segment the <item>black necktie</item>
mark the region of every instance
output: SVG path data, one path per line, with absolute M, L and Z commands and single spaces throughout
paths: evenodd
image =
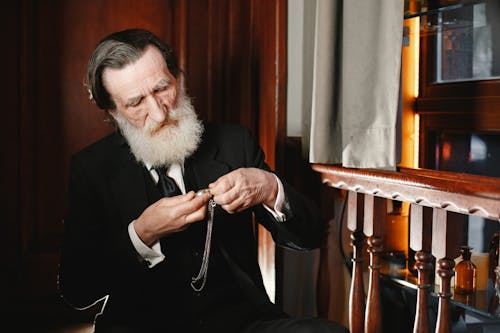
M 164 197 L 169 197 L 179 195 L 183 193 L 181 191 L 175 182 L 175 180 L 167 175 L 165 167 L 158 167 L 160 168 L 155 168 L 155 170 L 159 176 L 159 180 L 157 185 L 160 192 Z

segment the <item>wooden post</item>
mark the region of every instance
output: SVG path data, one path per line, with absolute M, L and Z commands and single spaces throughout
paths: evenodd
M 365 333 L 378 333 L 382 332 L 382 312 L 381 295 L 379 282 L 380 264 L 380 255 L 383 251 L 382 240 L 383 230 L 387 213 L 387 199 L 370 195 L 365 195 L 364 202 L 364 233 L 368 238 L 368 250 L 370 257 L 370 262 L 369 271 L 370 269 L 367 303 L 365 318 Z
M 451 278 L 454 274 L 454 262 L 453 258 L 457 257 L 459 253 L 459 245 L 461 237 L 461 224 L 457 223 L 450 223 L 449 218 L 449 212 L 440 208 L 433 208 L 432 236 L 432 253 L 436 258 L 440 258 L 437 262 L 437 274 L 440 279 L 438 314 L 435 333 L 447 333 L 451 332 L 451 318 L 450 309 L 451 287 Z
M 398 172 L 349 168 L 342 167 L 338 165 L 313 164 L 313 169 L 321 174 L 322 181 L 330 186 L 364 194 L 365 198 L 364 234 L 368 239 L 370 258 L 370 279 L 365 320 L 365 332 L 377 332 L 381 330 L 378 276 L 379 264 L 378 257 L 382 249 L 380 237 L 384 234 L 379 229 L 384 223 L 378 223 L 373 214 L 382 210 L 373 209 L 377 206 L 377 201 L 373 196 L 383 199 L 400 200 L 427 207 L 433 211 L 431 253 L 438 261 L 437 268 L 438 280 L 442 280 L 439 295 L 439 310 L 436 332 L 450 332 L 450 280 L 453 275 L 454 259 L 458 256 L 463 234 L 463 226 L 462 222 L 466 222 L 467 215 L 473 215 L 494 220 L 500 220 L 500 182 L 498 178 L 422 169 L 399 168 Z M 421 317 L 416 319 L 415 329 L 425 331 L 425 315 L 422 311 L 425 304 L 424 289 L 431 282 L 425 278 L 429 263 L 429 258 L 425 246 L 417 246 L 425 243 L 425 239 L 414 239 L 413 249 L 421 249 L 416 258 L 420 276 L 419 285 L 423 287 L 419 300 Z M 418 229 L 426 229 L 425 219 L 422 227 L 420 222 L 412 227 Z M 430 235 L 426 230 L 419 235 Z
M 364 213 L 363 212 L 363 195 L 349 190 L 348 195 L 347 227 L 351 232 L 351 245 L 353 248 L 353 259 L 352 276 L 350 289 L 349 306 L 349 327 L 351 333 L 363 333 L 364 331 L 365 300 L 363 280 L 363 266 L 362 253 L 361 253 L 364 241 L 364 237 L 362 229 Z
M 412 204 L 410 214 L 410 246 L 415 252 L 415 267 L 418 272 L 418 278 L 417 287 L 418 285 L 417 298 L 416 313 L 414 322 L 413 333 L 428 333 L 430 329 L 427 307 L 429 289 L 431 288 L 430 277 L 432 273 L 431 252 L 432 228 L 432 220 L 424 217 L 424 211 L 430 210 L 416 204 Z

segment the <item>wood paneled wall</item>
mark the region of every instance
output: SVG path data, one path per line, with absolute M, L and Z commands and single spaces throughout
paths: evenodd
M 4 53 L 2 57 L 7 77 L 2 84 L 5 94 L 3 114 L 1 179 L 2 193 L 1 256 L 2 272 L 0 280 L 8 306 L 16 312 L 24 312 L 27 304 L 50 302 L 57 297 L 57 267 L 62 234 L 62 225 L 65 212 L 69 158 L 73 153 L 110 132 L 112 128 L 104 120 L 103 113 L 90 102 L 82 84 L 88 58 L 99 39 L 114 31 L 132 27 L 148 28 L 170 43 L 177 52 L 185 74 L 187 89 L 200 116 L 208 120 L 234 122 L 248 126 L 259 136 L 271 166 L 277 165 L 276 151 L 280 152 L 284 138 L 285 122 L 286 1 L 248 0 L 144 0 L 140 1 L 124 0 L 19 0 L 2 4 Z

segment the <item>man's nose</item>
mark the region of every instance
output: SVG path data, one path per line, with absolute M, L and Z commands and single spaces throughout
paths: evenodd
M 162 102 L 153 96 L 149 96 L 148 99 L 148 116 L 153 120 L 158 123 L 160 123 L 164 121 L 166 117 L 166 113 L 167 111 L 165 107 L 163 106 Z

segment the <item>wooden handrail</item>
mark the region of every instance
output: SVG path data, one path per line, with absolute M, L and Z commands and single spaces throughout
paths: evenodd
M 434 271 L 430 262 L 431 255 L 436 258 L 437 273 L 441 280 L 439 293 L 439 309 L 435 332 L 450 332 L 450 316 L 451 278 L 454 274 L 454 260 L 458 252 L 458 237 L 460 225 L 450 218 L 450 212 L 468 215 L 475 215 L 494 220 L 500 221 L 500 178 L 473 175 L 422 169 L 401 168 L 397 171 L 347 168 L 338 165 L 322 164 L 313 164 L 312 169 L 319 173 L 323 182 L 328 186 L 349 191 L 349 198 L 347 227 L 351 232 L 352 239 L 362 239 L 366 236 L 370 258 L 369 290 L 365 313 L 363 298 L 364 294 L 362 282 L 357 279 L 351 285 L 349 311 L 351 332 L 381 332 L 379 301 L 377 297 L 380 293 L 378 279 L 380 253 L 383 246 L 383 240 L 385 220 L 379 211 L 387 212 L 383 206 L 375 207 L 373 199 L 377 197 L 407 202 L 411 204 L 412 212 L 410 219 L 410 247 L 416 251 L 416 267 L 418 271 L 418 284 L 417 307 L 413 333 L 430 332 L 426 310 L 427 297 L 430 287 L 429 275 Z M 365 219 L 361 225 L 356 217 L 360 209 L 364 210 Z M 432 219 L 424 212 L 423 207 L 430 207 L 432 211 Z M 352 323 L 364 318 L 364 329 Z M 354 252 L 358 261 L 360 244 L 356 244 Z
M 439 171 L 420 169 L 401 169 L 401 171 L 392 171 L 346 168 L 337 165 L 313 164 L 312 169 L 321 174 L 322 181 L 333 187 L 412 203 L 416 203 L 423 206 L 436 207 L 463 214 L 476 215 L 495 220 L 500 220 L 500 178 L 462 174 L 454 174 L 446 171 L 441 178 Z

